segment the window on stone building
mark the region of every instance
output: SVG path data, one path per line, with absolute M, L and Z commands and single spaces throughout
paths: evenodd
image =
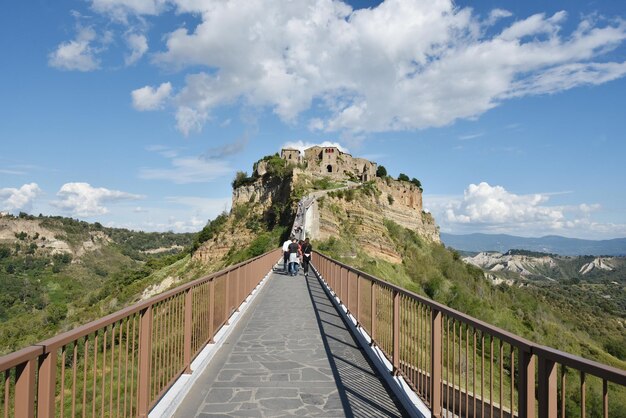
M 332 165 L 328 165 L 327 168 L 327 172 L 332 173 Z

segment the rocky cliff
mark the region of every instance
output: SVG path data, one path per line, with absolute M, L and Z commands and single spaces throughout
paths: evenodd
M 490 275 L 504 278 L 557 281 L 572 280 L 582 280 L 600 282 L 614 281 L 623 282 L 623 272 L 626 267 L 626 258 L 620 257 L 563 256 L 537 253 L 529 254 L 519 254 L 514 250 L 506 253 L 492 252 L 482 252 L 470 257 L 464 257 L 465 261 L 482 269 Z

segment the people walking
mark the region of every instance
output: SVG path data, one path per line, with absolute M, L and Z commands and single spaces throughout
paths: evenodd
M 307 277 L 309 268 L 309 265 L 311 260 L 312 248 L 313 250 L 312 245 L 310 242 L 309 238 L 306 238 L 302 246 L 302 265 L 305 277 Z
M 298 242 L 294 236 L 291 242 L 288 247 L 289 255 L 289 274 L 292 276 L 296 276 L 298 272 L 300 252 Z

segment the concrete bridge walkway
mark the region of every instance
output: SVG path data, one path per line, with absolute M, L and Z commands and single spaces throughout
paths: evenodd
M 331 302 L 317 278 L 310 274 L 306 279 L 301 271 L 297 277 L 290 277 L 279 271 L 275 271 L 208 366 L 203 372 L 177 412 L 175 417 L 281 417 L 304 416 L 333 417 L 401 417 L 408 416 L 391 391 L 377 374 Z

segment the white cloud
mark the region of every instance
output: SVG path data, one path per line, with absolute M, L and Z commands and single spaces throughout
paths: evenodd
M 490 13 L 486 23 L 488 24 L 486 25 L 492 25 L 497 21 L 503 18 L 511 17 L 513 15 L 510 11 L 502 9 L 493 9 Z
M 117 20 L 126 21 L 128 15 L 156 15 L 164 10 L 168 0 L 92 0 L 92 7 L 95 11 L 108 14 Z
M 150 180 L 165 180 L 180 184 L 199 183 L 210 182 L 218 178 L 232 173 L 233 171 L 228 162 L 223 160 L 209 159 L 197 157 L 177 157 L 170 158 L 172 168 L 141 168 L 139 175 L 140 178 Z
M 498 33 L 492 35 L 470 8 L 457 8 L 452 1 L 386 0 L 375 8 L 355 10 L 337 0 L 304 0 L 287 4 L 279 0 L 234 0 L 227 2 L 206 2 L 191 0 L 170 0 L 173 9 L 180 13 L 194 13 L 203 19 L 196 27 L 178 29 L 166 35 L 166 49 L 154 57 L 156 63 L 174 70 L 202 66 L 211 70 L 188 75 L 185 84 L 173 101 L 178 128 L 185 134 L 201 130 L 215 108 L 237 102 L 271 108 L 284 122 L 293 123 L 306 109 L 322 109 L 307 124 L 315 130 L 365 132 L 419 129 L 446 125 L 458 119 L 474 118 L 510 98 L 534 94 L 554 93 L 582 85 L 604 83 L 626 74 L 626 62 L 601 62 L 603 54 L 622 44 L 626 38 L 626 23 L 618 20 L 604 26 L 584 17 L 578 28 L 568 34 L 562 27 L 568 13 L 560 11 L 550 16 L 538 14 L 512 22 Z M 131 7 L 128 0 L 111 2 L 145 14 L 157 13 L 165 7 Z M 512 16 L 507 10 L 493 9 L 486 23 Z
M 144 196 L 103 188 L 94 188 L 90 184 L 81 182 L 64 184 L 57 193 L 59 200 L 50 203 L 56 207 L 72 214 L 73 216 L 86 217 L 105 214 L 109 212 L 108 208 L 104 206 L 107 203 L 111 203 L 129 200 L 134 200 L 143 199 Z
M 141 34 L 131 33 L 126 37 L 126 41 L 128 46 L 130 50 L 130 54 L 125 57 L 125 64 L 128 66 L 135 64 L 148 50 L 148 45 L 147 38 Z
M 61 43 L 54 52 L 50 53 L 48 57 L 48 62 L 50 66 L 64 70 L 76 70 L 85 72 L 94 70 L 99 68 L 99 62 L 95 55 L 99 50 L 92 46 L 97 37 L 96 32 L 90 27 L 79 29 L 76 39 L 66 42 Z
M 170 82 L 163 83 L 156 89 L 150 86 L 146 86 L 135 90 L 131 92 L 131 95 L 134 108 L 141 111 L 154 110 L 162 108 L 164 104 L 170 97 L 172 87 Z
M 297 141 L 292 141 L 284 143 L 281 147 L 281 149 L 288 148 L 297 149 L 303 152 L 308 148 L 315 146 L 326 147 L 336 147 L 341 151 L 345 153 L 349 153 L 349 150 L 338 142 L 324 141 L 320 143 L 307 142 L 301 140 Z
M 33 201 L 43 192 L 36 183 L 23 184 L 20 188 L 0 188 L 0 206 L 3 210 L 12 211 L 23 211 L 28 212 L 32 207 Z
M 562 210 L 542 205 L 548 200 L 547 196 L 541 194 L 523 195 L 517 195 L 509 192 L 501 186 L 491 186 L 484 181 L 477 185 L 471 183 L 464 193 L 463 199 L 455 205 L 451 204 L 446 211 L 446 217 L 448 221 L 456 223 L 493 224 L 520 224 L 540 222 L 550 224 L 561 222 L 564 218 Z
M 129 15 L 145 27 L 147 18 L 165 13 L 192 14 L 200 23 L 162 34 L 166 47 L 154 56 L 153 62 L 169 71 L 184 71 L 193 68 L 175 94 L 169 82 L 157 88 L 147 86 L 132 92 L 134 107 L 139 110 L 157 110 L 171 104 L 178 129 L 185 135 L 201 131 L 216 108 L 235 104 L 270 109 L 286 123 L 294 124 L 305 111 L 315 110 L 306 123 L 311 130 L 350 133 L 413 130 L 446 125 L 460 119 L 472 119 L 512 98 L 540 94 L 552 94 L 583 85 L 602 84 L 626 75 L 626 63 L 609 59 L 607 53 L 623 44 L 626 39 L 626 20 L 584 16 L 574 30 L 566 31 L 567 11 L 559 11 L 550 16 L 542 13 L 513 20 L 511 11 L 495 8 L 485 18 L 470 8 L 460 8 L 451 0 L 385 0 L 376 7 L 355 10 L 340 0 L 302 0 L 287 3 L 282 0 L 91 0 L 92 9 L 117 21 L 128 22 Z M 97 68 L 96 50 L 90 45 L 94 37 L 87 28 L 83 36 L 61 45 L 50 57 L 50 64 L 59 68 L 88 70 Z M 134 34 L 127 39 L 131 51 L 125 60 L 128 66 L 136 62 L 148 51 L 145 36 Z
M 626 234 L 626 224 L 619 224 L 598 222 L 592 219 L 592 214 L 601 212 L 600 204 L 550 205 L 548 200 L 553 196 L 565 193 L 542 193 L 521 195 L 510 192 L 501 186 L 492 186 L 485 182 L 477 184 L 470 184 L 462 196 L 446 195 L 424 195 L 424 207 L 433 213 L 437 222 L 445 232 L 460 233 L 482 232 L 487 233 L 505 233 L 526 236 L 540 236 L 551 234 L 590 239 L 604 239 L 623 236 Z

